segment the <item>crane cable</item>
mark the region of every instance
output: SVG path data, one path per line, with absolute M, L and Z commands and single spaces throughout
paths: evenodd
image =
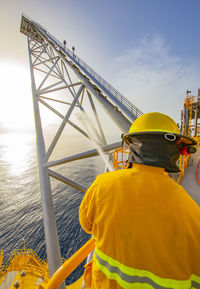
M 200 186 L 200 181 L 198 177 L 198 170 L 200 163 L 200 157 L 199 160 L 198 159 L 195 171 L 195 174 L 196 180 L 199 186 Z

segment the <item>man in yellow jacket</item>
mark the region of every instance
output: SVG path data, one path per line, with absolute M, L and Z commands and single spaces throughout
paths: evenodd
M 133 123 L 128 134 L 124 136 L 124 140 L 129 144 L 130 149 L 129 160 L 129 168 L 127 169 L 110 172 L 99 175 L 88 190 L 81 204 L 79 212 L 81 226 L 88 234 L 92 234 L 96 243 L 93 258 L 91 288 L 100 289 L 128 288 L 147 289 L 154 288 L 158 289 L 171 288 L 181 289 L 200 288 L 200 208 L 179 184 L 167 175 L 166 172 L 178 172 L 179 170 L 176 164 L 180 154 L 193 151 L 193 146 L 197 143 L 192 139 L 180 134 L 175 122 L 168 116 L 158 113 L 149 113 L 141 116 Z

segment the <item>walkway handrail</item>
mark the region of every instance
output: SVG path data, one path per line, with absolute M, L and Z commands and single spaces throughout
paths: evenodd
M 92 238 L 87 242 L 73 255 L 56 271 L 49 281 L 45 289 L 57 289 L 63 282 L 78 266 L 89 254 L 95 247 L 95 243 L 93 238 Z
M 6 264 L 1 268 L 7 271 L 9 267 L 15 257 L 24 256 L 33 256 L 38 263 L 43 267 L 45 268 L 47 264 L 47 263 L 40 258 L 35 252 L 34 250 L 30 249 L 18 249 L 14 250 L 14 251 L 11 256 L 8 260 Z
M 124 106 L 127 110 L 133 114 L 136 118 L 143 114 L 143 112 L 134 105 L 111 85 L 105 80 L 88 65 L 80 58 L 76 55 L 62 43 L 54 36 L 50 33 L 48 32 L 46 28 L 45 28 L 37 22 L 33 20 L 28 16 L 24 14 L 22 15 L 38 28 L 51 39 L 52 39 L 55 44 L 64 52 L 68 54 L 73 61 L 74 63 L 79 64 L 82 68 L 84 70 L 92 77 L 102 86 Z
M 185 168 L 187 168 L 188 161 L 191 156 L 191 154 L 189 155 L 180 155 L 179 161 L 180 161 L 179 167 L 181 171 L 179 176 L 177 180 L 178 185 L 179 184 L 182 177 L 183 179 L 185 172 Z
M 196 166 L 195 173 L 195 177 L 198 184 L 200 187 L 200 181 L 198 177 L 198 169 L 200 166 L 200 157 L 199 159 Z

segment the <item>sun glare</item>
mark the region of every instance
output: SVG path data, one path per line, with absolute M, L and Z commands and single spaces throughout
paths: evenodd
M 0 89 L 1 100 L 0 109 L 0 124 L 3 123 L 6 127 L 10 127 L 16 129 L 34 129 L 34 117 L 32 99 L 31 82 L 29 69 L 18 64 L 9 63 L 5 63 L 0 61 L 0 80 L 1 84 Z M 60 120 L 57 116 L 41 105 L 40 107 L 41 111 L 41 116 L 43 121 L 43 125 L 46 126 L 53 124 Z
M 0 134 L 0 142 L 3 148 L 3 153 L 2 157 L 1 157 L 4 162 L 6 162 L 6 168 L 8 168 L 9 174 L 11 176 L 19 176 L 26 172 L 31 164 L 31 160 L 33 152 L 34 136 L 35 135 L 24 133 L 10 133 L 8 134 L 4 134 L 1 136 Z
M 11 63 L 0 63 L 0 76 L 1 82 L 0 91 L 1 95 L 0 116 L 0 122 L 7 126 L 14 128 L 31 128 L 33 124 L 33 112 L 31 94 L 30 78 L 29 71 L 19 65 Z

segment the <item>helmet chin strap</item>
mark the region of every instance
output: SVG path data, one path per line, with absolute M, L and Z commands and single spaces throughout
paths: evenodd
M 135 163 L 153 166 L 164 168 L 168 172 L 175 173 L 180 171 L 176 163 L 180 155 L 179 149 L 175 141 L 169 141 L 161 135 L 140 135 L 132 137 L 130 145 L 130 151 L 128 161 L 128 163 Z

